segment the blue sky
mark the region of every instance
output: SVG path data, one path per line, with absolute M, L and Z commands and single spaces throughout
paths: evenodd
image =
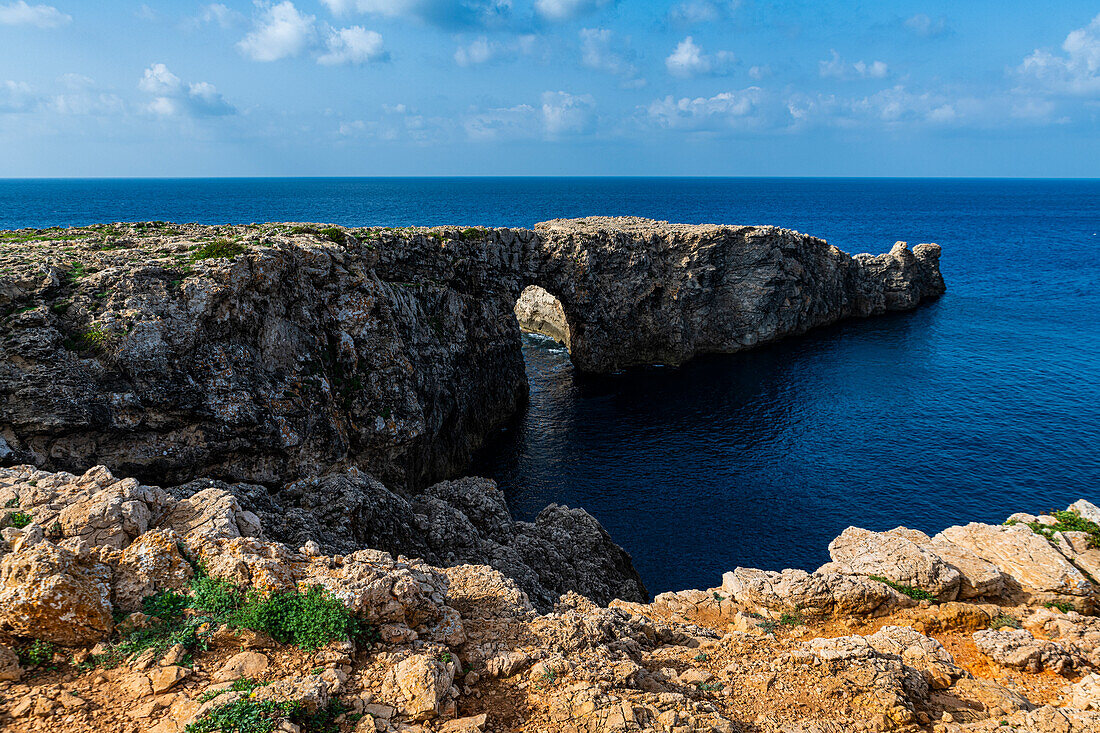
M 92 0 L 0 0 L 0 177 L 49 176 L 402 175 L 836 175 L 1100 176 L 1100 2 L 1035 3 L 998 0 L 895 2 L 740 0 L 269 0 L 221 2 Z

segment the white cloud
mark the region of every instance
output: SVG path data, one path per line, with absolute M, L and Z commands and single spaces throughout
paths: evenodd
M 759 126 L 763 120 L 763 106 L 765 95 L 762 89 L 754 86 L 743 90 L 726 92 L 707 98 L 701 97 L 676 99 L 670 95 L 651 103 L 645 110 L 648 119 L 660 127 L 669 129 L 708 130 Z
M 946 20 L 941 17 L 933 20 L 928 14 L 919 13 L 912 16 L 905 21 L 905 27 L 917 35 L 923 37 L 933 37 L 942 35 L 948 31 Z
M 247 56 L 257 61 L 269 62 L 298 55 L 312 44 L 315 38 L 315 17 L 301 13 L 290 0 L 285 0 L 275 5 L 264 3 L 257 4 L 261 11 L 254 23 L 253 30 L 237 44 L 238 49 Z
M 1025 81 L 1041 93 L 1061 95 L 1086 96 L 1100 96 L 1100 15 L 1096 15 L 1087 26 L 1070 31 L 1061 47 L 1064 54 L 1058 55 L 1038 49 L 1024 59 L 1017 71 Z
M 671 23 L 691 25 L 707 22 L 712 22 L 733 14 L 741 4 L 740 0 L 728 0 L 721 2 L 714 0 L 687 0 L 672 7 L 667 14 L 667 21 Z
M 212 3 L 204 6 L 192 20 L 190 26 L 200 26 L 206 24 L 213 24 L 225 29 L 231 28 L 243 22 L 245 16 L 222 3 Z
M 535 35 L 523 35 L 504 41 L 492 41 L 484 36 L 477 37 L 468 44 L 458 47 L 454 54 L 454 60 L 459 66 L 466 67 L 478 66 L 505 57 L 526 56 L 534 52 L 537 39 Z
M 713 54 L 705 54 L 701 48 L 695 44 L 692 36 L 687 36 L 665 60 L 666 67 L 673 76 L 686 78 L 695 76 L 712 75 L 720 75 L 728 73 L 736 60 L 734 54 L 728 51 L 719 51 Z
M 30 5 L 24 0 L 0 5 L 0 25 L 31 25 L 41 28 L 54 28 L 71 22 L 72 18 L 53 7 L 46 4 Z
M 506 108 L 493 108 L 470 115 L 463 122 L 463 128 L 469 138 L 476 141 L 489 141 L 503 139 L 513 139 L 531 136 L 532 131 L 539 129 L 538 112 L 533 106 L 522 104 Z
M 607 29 L 585 28 L 580 31 L 582 54 L 582 64 L 586 67 L 622 77 L 624 86 L 631 88 L 638 88 L 645 85 L 645 80 L 638 77 L 637 69 L 634 65 L 625 59 L 623 55 L 612 50 L 612 31 Z
M 37 105 L 39 100 L 29 85 L 25 83 L 8 80 L 0 83 L 0 114 L 9 113 L 28 112 L 33 110 Z
M 535 0 L 535 9 L 538 14 L 547 20 L 556 21 L 562 21 L 575 18 L 610 4 L 613 0 Z
M 754 80 L 760 80 L 770 76 L 772 72 L 769 65 L 753 65 L 748 71 L 749 77 Z
M 542 103 L 541 109 L 544 127 L 548 135 L 552 137 L 567 133 L 578 133 L 590 130 L 595 122 L 595 99 L 590 95 L 573 95 L 563 91 L 549 92 L 543 92 L 541 99 Z
M 235 108 L 227 102 L 212 84 L 205 82 L 185 83 L 162 63 L 155 63 L 145 70 L 137 86 L 140 90 L 154 96 L 146 107 L 150 112 L 162 116 L 189 116 L 198 117 L 231 115 L 236 112 Z
M 885 78 L 888 73 L 888 65 L 882 61 L 865 62 L 861 60 L 851 64 L 842 59 L 836 51 L 832 49 L 830 60 L 819 61 L 819 73 L 822 78 L 832 77 L 840 79 L 861 78 L 873 78 L 878 79 Z
M 379 33 L 367 30 L 358 25 L 347 28 L 330 31 L 326 42 L 327 52 L 317 58 L 318 63 L 325 65 L 352 64 L 360 64 L 376 61 L 385 60 L 388 56 L 384 49 L 383 38 Z

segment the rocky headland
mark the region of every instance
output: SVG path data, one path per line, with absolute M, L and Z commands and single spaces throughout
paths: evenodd
M 516 580 L 485 564 L 443 564 L 366 548 L 327 554 L 312 539 L 297 548 L 271 539 L 266 522 L 224 487 L 166 490 L 115 477 L 103 466 L 78 475 L 20 466 L 0 470 L 0 502 L 6 507 L 0 552 L 0 727 L 5 731 L 184 732 L 227 731 L 460 733 L 473 731 L 826 733 L 885 731 L 1074 733 L 1100 730 L 1100 617 L 1095 616 L 1100 558 L 1100 508 L 1084 500 L 1052 515 L 1012 515 L 1004 525 L 964 524 L 931 536 L 902 527 L 882 533 L 851 527 L 829 545 L 832 562 L 815 571 L 734 569 L 712 588 L 660 594 L 651 603 L 616 599 L 603 605 L 570 590 L 541 612 Z M 472 498 L 456 514 L 479 514 L 485 506 Z M 554 547 L 536 528 L 516 532 Z
M 887 255 L 848 255 L 819 239 L 773 227 L 686 226 L 643 219 L 549 221 L 530 230 L 465 228 L 357 229 L 293 223 L 218 227 L 153 223 L 0 233 L 0 647 L 0 729 L 6 731 L 319 732 L 607 731 L 825 733 L 849 730 L 1100 732 L 1099 508 L 1085 499 L 1051 514 L 1016 514 L 997 525 L 962 523 L 932 536 L 902 527 L 882 533 L 852 526 L 829 544 L 830 562 L 816 571 L 733 568 L 709 588 L 649 596 L 627 553 L 582 509 L 550 505 L 532 522 L 515 521 L 494 482 L 463 475 L 471 453 L 527 399 L 520 326 L 563 341 L 578 369 L 604 373 L 643 363 L 679 364 L 698 354 L 741 350 L 842 319 L 908 309 L 944 292 L 937 245 L 895 245 Z

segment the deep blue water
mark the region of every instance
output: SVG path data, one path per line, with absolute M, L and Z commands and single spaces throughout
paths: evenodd
M 879 530 L 902 524 L 933 532 L 955 522 L 1000 521 L 1012 511 L 1063 507 L 1076 498 L 1100 499 L 1100 181 L 835 179 L 299 179 L 289 180 L 0 181 L 0 228 L 79 224 L 112 220 L 231 222 L 306 220 L 356 225 L 465 224 L 525 226 L 556 216 L 631 214 L 685 222 L 772 223 L 822 236 L 848 252 L 884 252 L 897 240 L 941 243 L 948 295 L 914 312 L 837 325 L 746 354 L 701 358 L 679 369 L 647 368 L 605 378 L 576 375 L 563 352 L 533 338 L 525 349 L 533 393 L 528 410 L 479 459 L 474 469 L 500 480 L 518 517 L 529 519 L 550 501 L 587 508 L 629 550 L 651 591 L 712 586 L 733 566 L 813 568 L 827 560 L 826 544 L 849 523 Z

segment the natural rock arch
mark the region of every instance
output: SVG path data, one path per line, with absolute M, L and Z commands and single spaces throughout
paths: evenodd
M 521 330 L 542 335 L 552 339 L 569 349 L 571 340 L 570 327 L 561 300 L 539 285 L 528 285 L 518 297 L 514 311 Z

